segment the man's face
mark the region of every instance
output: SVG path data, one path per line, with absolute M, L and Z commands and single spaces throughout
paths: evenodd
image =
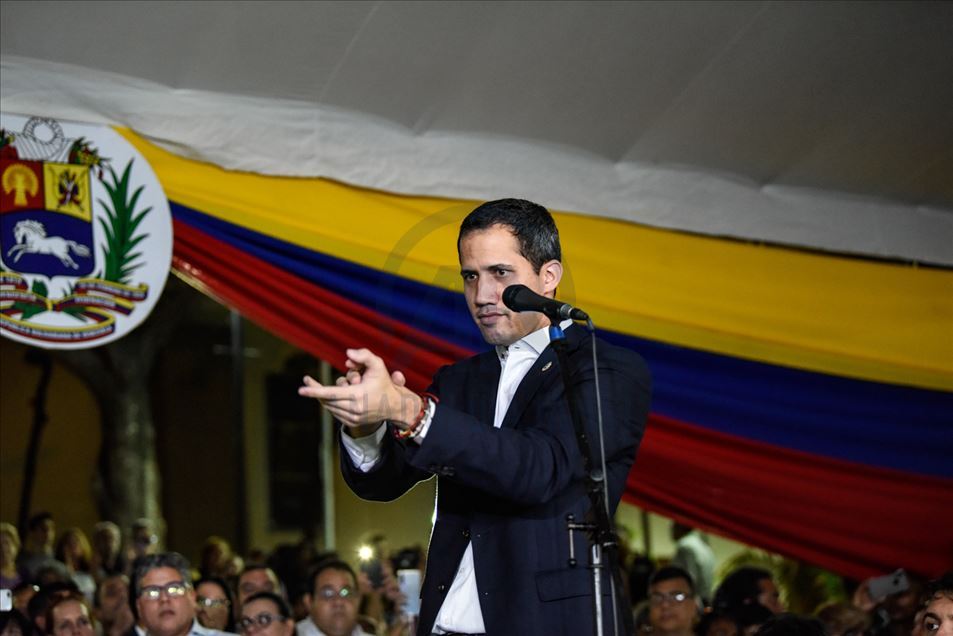
M 953 597 L 948 594 L 936 594 L 926 608 L 916 626 L 918 635 L 927 636 L 953 636 Z
M 561 276 L 561 267 L 556 260 L 554 268 L 545 263 L 538 274 L 527 259 L 521 255 L 517 238 L 507 227 L 496 225 L 484 230 L 474 231 L 465 235 L 459 246 L 459 255 L 465 295 L 471 314 L 487 343 L 495 345 L 508 345 L 535 331 L 548 325 L 549 321 L 543 314 L 536 312 L 513 312 L 504 305 L 501 297 L 505 288 L 514 284 L 523 284 L 540 295 L 552 296 Z
M 141 622 L 151 636 L 183 636 L 188 633 L 195 617 L 195 594 L 188 581 L 184 581 L 181 575 L 175 568 L 160 567 L 150 570 L 142 579 L 139 586 L 140 591 L 152 586 L 162 587 L 158 598 L 151 599 L 141 592 L 136 602 Z M 180 596 L 172 596 L 164 587 L 176 583 L 186 585 L 185 593 Z
M 313 594 L 309 600 L 310 616 L 319 629 L 329 636 L 349 636 L 356 626 L 360 598 L 355 581 L 348 572 L 330 568 L 321 572 L 315 580 Z
M 239 605 L 243 604 L 245 600 L 252 595 L 261 592 L 265 592 L 280 593 L 280 588 L 277 576 L 270 568 L 258 568 L 243 573 L 239 580 L 238 587 Z
M 757 598 L 758 602 L 766 608 L 776 614 L 784 612 L 785 608 L 781 601 L 779 592 L 775 584 L 772 579 L 766 578 L 758 581 L 758 585 L 760 592 Z
M 118 611 L 124 607 L 128 607 L 128 584 L 125 576 L 121 575 L 116 575 L 104 579 L 97 591 L 99 598 L 99 605 L 98 612 L 100 620 L 107 623 L 112 623 Z
M 121 537 L 117 529 L 109 528 L 104 528 L 97 531 L 93 537 L 93 544 L 96 551 L 103 556 L 111 557 L 118 552 L 121 545 Z
M 45 519 L 31 531 L 34 544 L 41 547 L 52 547 L 55 537 L 55 522 L 51 519 Z
M 649 617 L 654 633 L 669 634 L 678 634 L 691 633 L 697 613 L 695 601 L 688 582 L 682 578 L 674 578 L 659 582 L 651 586 L 649 595 L 650 603 Z
M 711 622 L 706 633 L 706 636 L 738 636 L 738 628 L 736 623 L 731 619 L 726 617 L 722 617 Z
M 133 536 L 133 548 L 136 556 L 150 555 L 156 553 L 158 549 L 158 537 L 148 528 L 140 528 L 135 529 Z

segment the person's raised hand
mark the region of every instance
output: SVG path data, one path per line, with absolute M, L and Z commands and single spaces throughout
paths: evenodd
M 382 359 L 367 349 L 348 349 L 345 364 L 348 372 L 332 386 L 324 386 L 309 376 L 305 376 L 303 386 L 299 388 L 299 395 L 318 399 L 336 419 L 352 429 L 352 436 L 359 437 L 374 431 L 381 421 L 388 420 L 401 427 L 405 427 L 413 422 L 422 407 L 421 398 L 403 387 L 406 381 L 403 374 L 398 371 L 389 373 Z

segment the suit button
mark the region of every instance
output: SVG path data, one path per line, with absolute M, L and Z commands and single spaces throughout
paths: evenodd
M 466 529 L 462 531 L 463 536 L 467 538 L 471 537 L 470 536 L 470 531 L 467 529 Z
M 440 592 L 444 592 L 447 590 L 447 586 L 444 584 L 439 584 L 437 587 L 437 591 Z

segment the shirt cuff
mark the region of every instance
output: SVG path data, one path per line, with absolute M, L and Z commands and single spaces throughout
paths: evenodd
M 341 437 L 342 443 L 354 466 L 364 473 L 369 472 L 380 458 L 380 448 L 387 429 L 386 423 L 383 422 L 373 434 L 358 438 L 354 438 L 347 434 L 346 430 L 342 430 Z
M 427 403 L 427 409 L 425 414 L 419 425 L 419 431 L 412 439 L 419 445 L 423 443 L 432 422 L 437 406 L 434 400 L 428 398 Z

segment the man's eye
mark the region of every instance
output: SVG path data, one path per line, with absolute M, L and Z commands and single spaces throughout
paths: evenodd
M 501 277 L 506 275 L 507 273 L 508 275 L 508 270 L 504 269 L 497 269 L 495 272 L 497 276 Z

